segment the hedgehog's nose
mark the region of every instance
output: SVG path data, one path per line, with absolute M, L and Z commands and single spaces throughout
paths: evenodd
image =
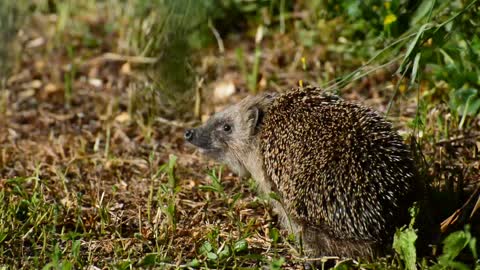
M 190 141 L 193 139 L 194 131 L 191 129 L 187 130 L 186 130 L 184 134 L 184 136 L 185 140 Z

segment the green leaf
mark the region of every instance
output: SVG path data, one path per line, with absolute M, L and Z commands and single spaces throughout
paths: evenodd
M 212 246 L 210 242 L 206 241 L 207 242 L 204 242 L 202 246 L 201 246 L 199 251 L 201 254 L 206 253 L 212 251 Z
M 466 112 L 468 115 L 472 115 L 473 116 L 477 114 L 480 108 L 480 96 L 475 96 L 477 97 L 472 97 L 470 100 L 469 98 L 468 109 Z
M 1 243 L 5 240 L 8 235 L 8 233 L 6 232 L 0 232 L 0 243 Z
M 455 67 L 456 65 L 455 66 L 455 61 L 444 49 L 440 48 L 438 50 L 442 55 L 443 57 L 443 61 L 448 65 L 446 66 L 451 66 Z
M 73 264 L 69 261 L 63 261 L 61 264 L 61 269 L 64 270 L 69 270 L 73 269 Z
M 475 35 L 472 41 L 471 46 L 472 49 L 475 55 L 480 56 L 480 38 L 476 35 Z
M 222 259 L 229 257 L 231 253 L 230 250 L 229 246 L 227 245 L 225 245 L 222 250 L 221 249 L 218 253 L 219 258 Z
M 433 9 L 435 2 L 435 0 L 423 0 L 416 10 L 415 11 L 411 18 L 410 23 L 411 26 L 415 26 L 418 22 L 425 18 L 426 15 Z
M 158 255 L 157 253 L 150 253 L 143 257 L 143 258 L 140 263 L 140 265 L 145 267 L 146 266 L 154 266 L 156 263 Z
M 199 189 L 203 191 L 219 192 L 218 188 L 215 187 L 211 185 L 201 185 L 203 186 L 199 186 Z
M 218 172 L 218 174 L 215 169 L 208 173 L 209 178 L 213 181 L 212 182 L 210 185 L 202 186 L 199 188 L 206 190 L 217 192 L 223 194 L 224 194 L 224 190 L 220 180 L 222 168 L 220 168 Z
M 170 154 L 168 164 L 168 181 L 169 185 L 172 190 L 174 189 L 176 185 L 175 168 L 175 167 L 177 159 L 176 155 Z
M 340 262 L 335 265 L 334 270 L 346 270 L 355 269 L 357 268 L 353 261 L 354 260 L 349 259 Z
M 43 270 L 55 269 L 56 264 L 53 262 L 49 262 L 51 263 L 47 263 L 42 269 Z
M 362 13 L 362 11 L 360 7 L 361 3 L 360 1 L 345 1 L 344 4 L 347 4 L 346 9 L 348 16 L 354 19 L 357 18 L 361 17 Z
M 477 248 L 476 242 L 476 238 L 474 237 L 473 236 L 469 243 L 469 247 L 472 253 L 474 258 L 479 258 L 478 254 L 477 253 L 476 246 Z
M 234 251 L 236 252 L 240 252 L 248 250 L 248 242 L 245 240 L 244 239 L 237 241 L 234 245 Z
M 269 195 L 269 197 L 279 202 L 281 202 L 281 198 L 278 194 L 274 192 L 270 192 Z
M 408 270 L 413 270 L 417 269 L 416 264 L 416 252 L 415 243 L 417 238 L 417 234 L 413 228 L 404 228 L 399 230 L 395 233 L 394 238 L 393 247 L 405 264 L 405 268 Z
M 191 260 L 187 265 L 190 267 L 194 268 L 198 268 L 200 266 L 200 262 L 199 260 L 195 258 L 196 259 Z
M 218 259 L 218 258 L 217 254 L 216 254 L 212 252 L 208 252 L 207 254 L 207 258 L 212 261 L 214 261 Z
M 460 262 L 454 261 L 452 261 L 448 263 L 447 268 L 448 269 L 467 270 L 470 270 L 471 268 L 465 264 Z
M 468 234 L 464 231 L 458 231 L 454 232 L 447 236 L 443 242 L 444 246 L 443 247 L 443 254 L 439 258 L 439 263 L 446 264 L 456 258 L 460 253 L 468 244 L 470 239 Z
M 275 243 L 278 242 L 279 236 L 280 234 L 277 228 L 272 228 L 269 232 L 269 236 L 271 240 Z
M 270 269 L 273 270 L 278 270 L 282 269 L 282 265 L 285 263 L 285 259 L 282 257 L 278 258 L 272 258 L 272 260 L 270 264 Z
M 417 75 L 419 68 L 419 63 L 421 58 L 421 54 L 420 52 L 415 55 L 412 71 L 410 84 L 411 83 L 412 85 L 415 81 L 417 77 Z
M 419 213 L 419 208 L 417 203 L 415 202 L 413 206 L 408 209 L 411 219 L 409 224 L 409 228 L 413 228 L 413 227 L 415 224 L 416 219 Z
M 450 105 L 452 109 L 456 111 L 461 115 L 466 115 L 475 116 L 480 109 L 480 96 L 477 89 L 471 88 L 461 88 L 452 92 L 450 99 Z
M 61 239 L 64 240 L 72 240 L 79 239 L 86 236 L 85 235 L 85 234 L 77 232 L 71 231 L 66 233 L 65 233 L 61 235 Z
M 232 198 L 231 207 L 233 207 L 236 203 L 242 196 L 242 193 L 239 193 L 235 194 Z
M 408 60 L 411 56 L 413 52 L 416 47 L 417 43 L 419 42 L 420 38 L 426 29 L 426 28 L 428 25 L 429 24 L 425 24 L 421 26 L 415 37 L 411 42 L 408 48 L 403 61 L 402 62 L 399 70 L 402 71 L 407 64 L 408 62 Z
M 129 269 L 131 268 L 132 264 L 133 263 L 129 260 L 125 260 L 120 262 L 116 264 L 115 263 L 114 269 L 124 270 Z
M 81 244 L 80 240 L 75 240 L 74 242 L 73 240 L 72 247 L 72 256 L 76 258 L 80 256 L 80 252 Z

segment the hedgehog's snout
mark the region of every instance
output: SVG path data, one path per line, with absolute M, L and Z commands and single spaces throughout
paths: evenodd
M 185 130 L 184 135 L 184 139 L 188 142 L 198 147 L 202 147 L 203 146 L 198 144 L 200 144 L 202 132 L 199 131 L 198 128 L 192 128 L 194 129 L 189 129 Z
M 194 134 L 194 130 L 193 129 L 189 129 L 185 131 L 184 136 L 185 140 L 190 142 L 193 138 Z
M 208 149 L 212 148 L 212 143 L 209 132 L 200 126 L 199 128 L 189 129 L 184 132 L 184 137 L 186 141 L 199 148 L 204 149 Z

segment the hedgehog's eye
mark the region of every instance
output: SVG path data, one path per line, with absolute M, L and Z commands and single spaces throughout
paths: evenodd
M 228 132 L 232 131 L 231 130 L 231 126 L 228 124 L 224 124 L 223 127 L 223 131 Z

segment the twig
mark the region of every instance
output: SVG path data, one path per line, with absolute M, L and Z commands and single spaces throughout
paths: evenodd
M 89 61 L 89 63 L 95 63 L 105 61 L 121 61 L 133 63 L 144 64 L 153 64 L 157 62 L 159 58 L 152 57 L 134 56 L 122 55 L 114 53 L 108 52 L 110 53 L 105 53 L 102 55 L 98 57 L 94 58 Z
M 208 22 L 208 26 L 211 30 L 215 37 L 219 48 L 220 53 L 223 54 L 225 50 L 224 47 L 223 41 L 219 33 L 215 27 L 213 25 L 210 19 Z
M 196 119 L 200 119 L 201 117 L 202 94 L 202 90 L 204 79 L 202 78 L 198 79 L 197 77 L 197 82 L 195 90 L 195 96 L 194 111 L 194 115 Z
M 458 209 L 450 216 L 443 221 L 441 222 L 440 229 L 442 233 L 446 232 L 450 226 L 456 223 L 469 205 L 470 205 L 474 198 L 477 198 L 477 201 L 471 214 L 469 219 L 471 219 L 478 208 L 477 206 L 478 206 L 480 199 L 480 187 L 477 187 L 477 188 L 469 198 L 463 205 L 462 207 Z
M 394 57 L 391 61 L 390 61 L 384 64 L 368 69 L 366 69 L 367 65 L 360 67 L 356 70 L 353 72 L 347 75 L 342 79 L 328 86 L 324 87 L 325 92 L 326 91 L 331 91 L 336 88 L 340 88 L 344 86 L 341 84 L 347 84 L 351 82 L 355 81 L 376 71 L 394 64 L 402 57 L 402 55 Z
M 323 261 L 334 260 L 338 260 L 341 258 L 337 256 L 328 256 L 318 257 L 310 258 L 300 257 L 293 255 L 292 256 L 293 258 L 300 261 L 306 261 L 304 262 L 313 261 Z
M 477 211 L 478 210 L 480 209 L 480 196 L 478 196 L 478 198 L 472 211 L 469 218 L 471 220 Z
M 453 142 L 464 141 L 469 139 L 473 139 L 478 138 L 480 137 L 480 132 L 479 134 L 474 134 L 469 136 L 465 136 L 463 135 L 457 137 L 446 139 L 441 140 L 437 142 L 436 141 L 436 145 L 448 144 Z
M 195 269 L 191 267 L 186 264 L 175 264 L 163 262 L 159 262 L 158 265 L 174 268 L 191 269 Z
M 156 117 L 155 120 L 156 121 L 160 123 L 169 125 L 171 126 L 183 128 L 191 126 L 192 123 L 193 125 L 193 122 L 182 122 L 173 120 L 169 120 L 165 118 L 160 117 Z

